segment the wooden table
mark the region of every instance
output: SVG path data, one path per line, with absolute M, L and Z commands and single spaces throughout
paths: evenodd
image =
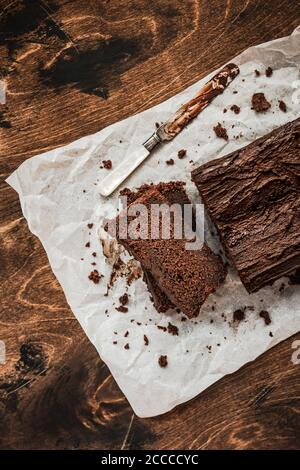
M 300 22 L 299 2 L 287 0 L 162 0 L 149 2 L 145 0 L 35 0 L 12 1 L 0 0 L 0 70 L 7 84 L 7 108 L 0 106 L 1 239 L 0 258 L 1 292 L 0 339 L 6 342 L 7 363 L 0 366 L 0 447 L 14 449 L 131 449 L 254 449 L 300 449 L 300 367 L 291 362 L 292 344 L 300 335 L 282 343 L 236 373 L 221 380 L 192 401 L 161 417 L 143 420 L 136 417 L 105 366 L 85 336 L 67 304 L 62 291 L 50 268 L 46 255 L 39 241 L 29 230 L 22 214 L 17 194 L 3 180 L 27 158 L 68 143 L 82 136 L 93 133 L 112 123 L 156 104 L 184 89 L 249 46 L 290 34 Z M 33 368 L 20 363 L 20 347 L 30 339 L 39 346 L 46 359 Z

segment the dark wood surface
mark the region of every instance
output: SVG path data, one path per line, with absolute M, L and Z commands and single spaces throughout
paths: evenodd
M 70 142 L 79 137 L 95 132 L 112 123 L 160 102 L 183 89 L 249 46 L 289 34 L 300 22 L 299 2 L 287 0 L 194 0 L 178 1 L 114 0 L 108 1 L 30 0 L 16 1 L 0 0 L 0 71 L 7 84 L 7 108 L 0 106 L 0 163 L 1 185 L 0 265 L 1 287 L 0 339 L 6 342 L 7 363 L 0 366 L 0 449 L 61 448 L 117 449 L 140 448 L 169 449 L 277 449 L 300 449 L 300 368 L 291 362 L 292 343 L 299 335 L 284 342 L 238 372 L 221 380 L 192 401 L 161 417 L 143 420 L 136 417 L 108 371 L 85 336 L 69 308 L 59 285 L 51 271 L 44 251 L 38 239 L 30 233 L 21 211 L 17 194 L 4 183 L 4 179 L 28 157 Z M 38 355 L 32 358 L 24 346 L 20 363 L 20 347 L 31 340 Z

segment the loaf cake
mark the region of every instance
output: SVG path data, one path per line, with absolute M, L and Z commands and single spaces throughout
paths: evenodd
M 300 267 L 300 118 L 278 128 L 247 146 L 228 155 L 205 164 L 192 172 L 192 178 L 198 189 L 208 213 L 217 229 L 229 259 L 237 271 L 248 292 L 254 292 L 283 276 L 288 275 Z

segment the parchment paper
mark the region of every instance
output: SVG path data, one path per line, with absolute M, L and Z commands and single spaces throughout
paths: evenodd
M 23 212 L 31 231 L 39 237 L 47 253 L 50 264 L 63 289 L 70 307 L 87 335 L 109 368 L 137 415 L 144 417 L 159 415 L 192 398 L 223 376 L 236 370 L 300 329 L 300 286 L 289 285 L 286 278 L 252 295 L 247 294 L 235 272 L 229 271 L 225 285 L 207 299 L 197 320 L 181 322 L 181 314 L 158 314 L 151 303 L 147 289 L 142 279 L 135 280 L 128 289 L 129 296 L 128 313 L 121 313 L 115 310 L 119 303 L 118 298 L 127 290 L 125 278 L 119 278 L 106 297 L 107 285 L 111 272 L 111 266 L 103 256 L 99 239 L 99 221 L 104 214 L 112 215 L 116 196 L 107 200 L 100 197 L 98 188 L 108 170 L 100 169 L 102 159 L 111 159 L 114 165 L 136 145 L 142 143 L 153 131 L 154 123 L 163 121 L 183 103 L 189 99 L 209 77 L 206 77 L 185 91 L 157 106 L 64 147 L 27 160 L 6 180 L 19 194 Z M 293 97 L 295 82 L 299 77 L 300 55 L 300 26 L 291 36 L 250 48 L 232 60 L 240 65 L 241 73 L 223 94 L 217 98 L 175 140 L 157 150 L 125 184 L 130 187 L 137 187 L 143 183 L 185 179 L 193 202 L 200 202 L 197 192 L 190 180 L 190 171 L 201 163 L 239 148 L 277 127 L 300 116 L 299 105 Z M 257 114 L 251 109 L 251 94 L 263 91 L 273 107 L 267 113 Z M 215 137 L 213 127 L 219 122 L 224 123 L 229 135 L 229 142 Z M 87 278 L 95 261 L 96 268 L 105 276 L 98 285 L 94 284 Z M 246 306 L 246 319 L 238 324 L 232 324 L 233 311 Z M 156 327 L 167 326 L 169 320 L 179 328 L 179 336 L 174 336 Z M 268 327 L 259 316 L 260 310 L 268 310 L 273 321 Z M 218 242 L 206 227 L 207 241 L 215 250 L 219 249 Z M 164 369 L 158 366 L 158 356 L 168 355 L 168 366 Z M 233 104 L 240 106 L 242 111 L 237 115 L 230 110 L 223 114 L 224 107 L 228 108 Z M 280 111 L 277 104 L 281 98 L 287 103 L 287 113 Z M 179 160 L 176 155 L 180 148 L 188 149 L 186 158 Z M 270 65 L 274 71 L 272 77 L 267 78 L 263 72 Z M 176 164 L 170 167 L 164 162 L 172 156 Z M 144 334 L 149 338 L 149 346 L 144 345 Z M 261 76 L 255 77 L 254 69 L 261 70 Z M 93 229 L 88 229 L 87 223 L 94 223 Z M 89 240 L 91 246 L 88 250 L 85 245 Z M 287 286 L 283 289 L 279 289 L 283 282 Z M 233 139 L 241 133 L 240 139 Z M 124 349 L 126 342 L 130 348 Z

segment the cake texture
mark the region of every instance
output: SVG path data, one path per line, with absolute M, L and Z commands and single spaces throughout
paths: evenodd
M 185 190 L 185 183 L 181 181 L 173 181 L 169 182 L 161 182 L 154 186 L 153 184 L 145 184 L 135 191 L 128 188 L 123 189 L 120 193 L 121 196 L 127 196 L 127 205 L 131 204 L 148 191 L 154 187 L 167 198 L 170 204 L 180 204 L 182 208 L 186 204 L 192 204 Z M 142 265 L 143 271 L 143 279 L 147 286 L 152 300 L 157 311 L 161 313 L 164 313 L 175 307 L 165 293 L 161 290 L 152 274 L 144 267 Z
M 240 277 L 248 292 L 254 292 L 278 279 L 295 271 L 300 265 L 300 118 L 278 128 L 247 146 L 228 155 L 205 164 L 192 172 L 192 178 L 198 189 L 208 213 L 217 229 L 229 259 L 238 272 Z
M 123 189 L 120 193 L 121 196 L 127 196 L 127 206 L 131 204 L 148 191 L 154 187 L 167 198 L 170 204 L 180 204 L 182 208 L 186 204 L 192 204 L 185 190 L 185 183 L 181 181 L 173 181 L 169 182 L 161 182 L 154 186 L 153 184 L 145 184 L 135 191 L 128 188 Z M 152 274 L 144 267 L 142 265 L 143 273 L 143 279 L 147 286 L 152 300 L 157 311 L 161 313 L 165 313 L 170 309 L 175 308 L 174 304 L 170 300 L 165 293 L 161 290 Z
M 133 238 L 129 237 L 124 238 L 122 233 L 117 229 L 117 237 L 119 241 L 135 259 L 139 261 L 146 272 L 146 278 L 150 272 L 150 283 L 153 278 L 159 288 L 173 305 L 177 307 L 190 318 L 198 315 L 201 306 L 209 295 L 225 280 L 226 270 L 219 256 L 215 255 L 205 243 L 200 250 L 187 250 L 186 245 L 188 240 L 183 237 L 179 239 L 174 237 L 174 219 L 171 219 L 170 228 L 170 238 L 166 239 L 161 236 L 153 239 L 151 235 L 151 208 L 153 204 L 170 206 L 175 200 L 180 203 L 178 187 L 172 186 L 167 187 L 162 184 L 161 185 L 141 187 L 138 198 L 132 197 L 130 205 L 116 218 L 118 227 L 122 226 L 122 218 L 126 217 L 129 222 L 133 221 L 135 217 L 129 215 L 134 205 L 141 204 L 147 208 L 148 225 L 146 229 L 142 227 L 138 227 L 138 236 Z M 179 208 L 181 218 L 183 212 Z M 189 203 L 188 197 L 185 203 Z M 162 222 L 159 227 L 162 229 Z

